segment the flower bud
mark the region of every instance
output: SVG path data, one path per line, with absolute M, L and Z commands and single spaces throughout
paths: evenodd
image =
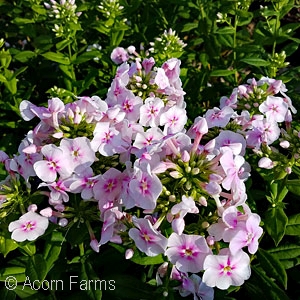
M 129 260 L 130 259 L 133 257 L 134 253 L 133 249 L 129 248 L 131 249 L 127 249 L 125 253 L 125 259 Z

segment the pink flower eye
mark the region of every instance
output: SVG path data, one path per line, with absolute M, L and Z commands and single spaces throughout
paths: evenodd
M 36 223 L 31 221 L 27 221 L 26 223 L 22 225 L 22 230 L 27 232 L 28 231 L 34 230 L 36 226 Z

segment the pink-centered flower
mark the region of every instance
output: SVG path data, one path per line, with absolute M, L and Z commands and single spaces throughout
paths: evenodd
M 187 121 L 186 110 L 175 105 L 169 109 L 161 115 L 160 120 L 160 125 L 165 127 L 164 128 L 164 132 L 165 134 L 176 133 L 182 131 Z
M 98 175 L 94 176 L 93 169 L 89 167 L 84 170 L 79 174 L 75 174 L 66 181 L 67 186 L 68 185 L 70 192 L 75 193 L 81 193 L 81 198 L 84 200 L 89 200 L 93 198 L 94 198 L 94 194 L 93 189 L 94 185 L 98 182 L 98 180 L 101 175 Z
M 108 170 L 102 175 L 97 178 L 97 181 L 93 187 L 93 191 L 96 199 L 99 200 L 99 206 L 101 207 L 105 206 L 106 202 L 108 201 L 112 201 L 116 200 L 119 196 L 121 191 L 121 177 L 122 173 L 118 170 L 114 168 L 111 168 Z
M 139 123 L 144 126 L 156 127 L 159 126 L 160 118 L 159 120 L 164 105 L 163 101 L 159 98 L 155 97 L 150 97 L 145 100 L 144 106 L 143 104 L 140 108 L 140 118 Z
M 133 222 L 136 228 L 131 228 L 129 231 L 129 236 L 134 240 L 135 244 L 139 250 L 143 252 L 148 256 L 155 256 L 159 254 L 164 253 L 166 249 L 168 241 L 166 237 L 165 237 L 155 229 L 154 229 L 152 225 L 148 219 L 139 218 L 133 218 Z
M 35 162 L 33 166 L 37 176 L 42 180 L 46 182 L 53 182 L 57 179 L 57 174 L 59 174 L 63 177 L 66 177 L 70 176 L 73 170 L 73 166 L 66 161 L 64 157 L 64 151 L 60 148 L 52 144 L 48 144 L 43 146 L 41 151 L 45 158 L 46 159 Z
M 9 225 L 8 230 L 13 233 L 12 234 L 11 238 L 16 241 L 18 242 L 22 242 L 26 240 L 32 241 L 36 239 L 40 236 L 43 235 L 48 226 L 49 223 L 48 218 L 42 216 L 35 212 L 31 211 L 29 211 L 20 217 L 20 219 L 12 222 Z
M 218 255 L 208 255 L 204 262 L 204 269 L 205 271 L 202 279 L 204 283 L 208 286 L 212 287 L 216 287 L 223 290 L 227 289 L 231 286 L 241 286 L 245 280 L 249 279 L 251 273 L 250 264 L 250 259 L 248 255 L 244 252 L 240 251 L 234 255 L 230 253 L 229 249 L 223 248 Z
M 129 183 L 129 195 L 134 201 L 136 206 L 140 207 L 144 209 L 154 209 L 156 206 L 156 201 L 161 193 L 162 191 L 162 183 L 156 175 L 151 172 L 150 165 L 146 162 L 134 166 L 134 173 L 133 177 Z
M 248 218 L 246 222 L 244 222 L 239 226 L 237 234 L 234 235 L 230 242 L 229 247 L 232 254 L 234 255 L 244 247 L 248 247 L 248 249 L 249 253 L 254 254 L 258 249 L 258 240 L 261 236 L 263 232 L 263 230 L 259 225 L 261 220 L 259 215 L 255 214 L 251 214 Z
M 271 121 L 282 122 L 285 120 L 285 116 L 288 110 L 288 106 L 281 97 L 269 96 L 268 96 L 266 100 L 259 106 L 259 111 L 265 114 L 267 119 L 267 120 Z
M 208 128 L 216 127 L 220 127 L 222 128 L 226 126 L 230 120 L 230 119 L 234 114 L 234 112 L 232 108 L 228 106 L 226 106 L 221 109 L 220 109 L 216 107 L 212 109 L 207 110 L 205 117 L 207 122 Z
M 232 189 L 235 193 L 239 190 L 245 191 L 245 187 L 244 182 L 250 175 L 250 168 L 249 164 L 245 161 L 244 157 L 239 155 L 234 156 L 232 151 L 230 148 L 226 148 L 225 152 L 223 154 L 220 159 L 220 163 L 226 175 L 222 182 L 222 186 L 227 190 Z
M 168 248 L 165 253 L 171 263 L 175 265 L 178 270 L 182 272 L 191 272 L 196 273 L 203 270 L 203 263 L 207 255 L 211 254 L 211 250 L 208 246 L 204 237 L 199 235 L 191 235 L 183 234 L 179 235 L 173 232 L 170 236 L 168 240 Z
M 265 119 L 261 120 L 257 119 L 257 120 L 252 121 L 252 126 L 254 127 L 250 130 L 246 132 L 246 136 L 247 146 L 253 148 L 260 148 L 261 144 L 264 143 L 268 145 L 272 144 L 275 141 L 279 138 L 280 134 L 280 129 L 276 121 L 269 121 Z
M 84 137 L 78 137 L 73 139 L 62 139 L 60 143 L 60 147 L 64 152 L 64 157 L 67 163 L 73 166 L 75 172 L 79 172 L 86 169 L 86 168 L 91 166 L 96 160 L 95 152 L 91 149 L 91 144 L 88 138 Z
M 112 126 L 111 127 L 109 122 L 98 122 L 94 131 L 94 137 L 91 142 L 91 146 L 94 151 L 98 151 L 104 156 L 110 156 L 116 153 L 120 153 L 125 151 L 126 147 L 128 146 L 126 142 L 122 139 L 121 133 Z

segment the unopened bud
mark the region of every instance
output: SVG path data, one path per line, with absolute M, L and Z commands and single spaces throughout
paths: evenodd
M 127 259 L 127 260 L 132 258 L 134 254 L 134 253 L 133 249 L 129 248 L 131 249 L 127 249 L 125 253 L 125 259 Z

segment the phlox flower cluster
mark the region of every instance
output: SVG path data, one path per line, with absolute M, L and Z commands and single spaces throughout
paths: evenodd
M 126 250 L 127 260 L 137 253 L 146 256 L 163 256 L 166 262 L 158 270 L 156 283 L 161 284 L 167 274 L 174 280 L 178 280 L 178 290 L 182 296 L 193 294 L 195 299 L 213 299 L 213 286 L 222 289 L 241 285 L 251 276 L 250 257 L 258 250 L 259 240 L 263 231 L 260 225 L 260 216 L 251 210 L 247 204 L 247 191 L 245 183 L 251 172 L 246 153 L 250 152 L 256 154 L 280 138 L 280 122 L 290 124 L 292 115 L 295 111 L 282 82 L 267 78 L 249 80 L 247 84 L 234 89 L 231 96 L 221 98 L 219 107 L 208 109 L 204 116 L 198 116 L 190 127 L 185 128 L 188 120 L 180 76 L 180 60 L 173 58 L 166 60 L 161 66 L 157 66 L 153 57 L 128 63 L 116 49 L 111 56 L 119 63 L 115 76 L 104 100 L 96 96 L 79 98 L 74 102 L 65 104 L 58 98 L 48 99 L 48 107 L 39 107 L 26 100 L 21 103 L 20 110 L 25 122 L 37 117 L 40 121 L 26 136 L 20 145 L 18 153 L 11 158 L 2 151 L 0 157 L 8 172 L 8 177 L 1 185 L 1 210 L 12 208 L 21 212 L 20 219 L 10 223 L 9 228 L 15 241 L 34 240 L 44 234 L 49 222 L 57 224 L 57 230 L 64 230 L 79 219 L 86 224 L 91 241 L 91 247 L 101 255 L 101 247 L 108 242 L 121 244 Z M 44 201 L 35 204 L 33 195 L 40 195 Z M 22 197 L 17 196 L 21 188 L 21 181 L 25 182 Z M 100 226 L 100 232 L 92 230 Z

